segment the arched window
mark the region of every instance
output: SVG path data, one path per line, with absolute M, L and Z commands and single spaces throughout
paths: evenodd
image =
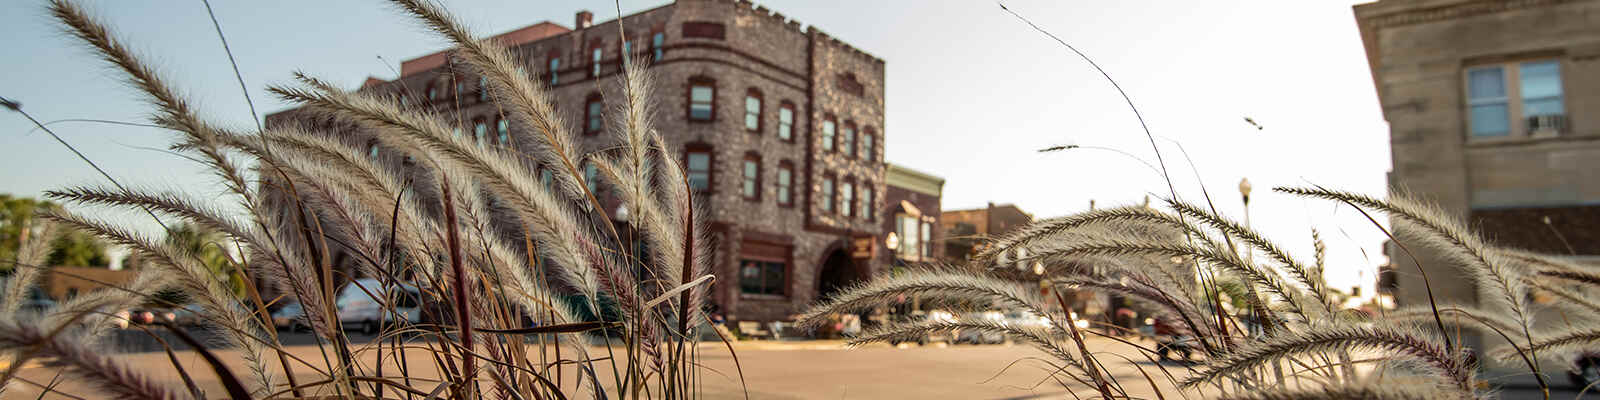
M 834 188 L 835 180 L 833 176 L 829 175 L 823 177 L 820 190 L 821 198 L 819 199 L 820 209 L 823 213 L 833 213 L 835 199 L 834 192 Z
M 840 187 L 839 192 L 839 211 L 842 216 L 849 217 L 853 215 L 854 193 L 854 185 L 853 178 L 845 178 Z
M 777 182 L 776 193 L 778 206 L 793 206 L 793 201 L 792 192 L 794 176 L 794 169 L 792 163 L 787 160 L 781 160 L 777 170 Z
M 855 140 L 856 127 L 854 122 L 846 121 L 841 131 L 839 146 L 844 155 L 848 157 L 854 157 L 856 153 Z
M 874 188 L 871 182 L 864 181 L 861 183 L 860 194 L 862 202 L 860 209 L 862 218 L 868 221 L 875 220 L 875 195 Z
M 861 140 L 861 153 L 863 159 L 870 162 L 876 160 L 876 141 L 875 132 L 873 128 L 869 126 L 864 128 Z
M 591 134 L 599 133 L 604 128 L 603 113 L 603 101 L 600 93 L 592 93 L 585 99 L 585 115 L 584 134 Z
M 503 118 L 499 118 L 496 123 L 497 139 L 497 143 L 503 146 L 508 145 L 510 141 L 509 134 L 509 121 Z
M 483 146 L 488 138 L 488 126 L 486 122 L 483 118 L 477 118 L 473 120 L 473 138 L 479 146 Z
M 778 130 L 777 135 L 779 139 L 792 142 L 793 138 L 794 115 L 795 117 L 794 105 L 788 101 L 783 101 L 780 106 L 778 118 Z
M 715 81 L 706 77 L 695 77 L 690 79 L 687 94 L 688 100 L 687 116 L 690 121 L 713 121 L 715 117 L 715 106 L 716 88 Z
M 760 177 L 761 161 L 759 155 L 753 152 L 745 154 L 741 168 L 741 194 L 744 199 L 748 201 L 759 201 L 761 192 Z
M 690 187 L 697 192 L 708 192 L 713 187 L 714 175 L 712 166 L 714 161 L 712 149 L 709 145 L 702 143 L 692 143 L 685 146 L 685 165 Z
M 762 123 L 761 118 L 763 103 L 762 93 L 758 89 L 752 88 L 748 90 L 744 106 L 744 124 L 747 131 L 760 133 Z
M 822 125 L 822 141 L 821 145 L 823 150 L 830 152 L 835 150 L 836 124 L 832 115 L 825 115 Z

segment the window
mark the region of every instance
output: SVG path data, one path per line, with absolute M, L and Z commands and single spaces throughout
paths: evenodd
M 786 101 L 780 106 L 779 113 L 778 134 L 779 139 L 787 141 L 792 141 L 793 134 L 794 114 L 794 106 Z
M 688 118 L 692 121 L 713 121 L 715 113 L 715 82 L 704 78 L 694 78 L 690 80 L 689 97 Z
M 863 159 L 867 161 L 875 161 L 875 156 L 876 152 L 875 147 L 875 136 L 874 131 L 870 126 L 864 129 L 861 139 L 861 154 Z
M 931 250 L 933 244 L 931 239 L 932 225 L 930 222 L 924 221 L 921 223 L 920 238 L 920 255 L 923 257 L 930 257 L 932 252 Z
M 466 92 L 466 82 L 459 79 L 454 79 L 455 81 L 454 91 L 451 96 L 456 96 L 458 99 L 461 94 Z
M 902 239 L 897 250 L 902 258 L 915 260 L 918 259 L 920 244 L 919 223 L 918 218 L 904 214 L 896 214 L 896 223 L 897 235 Z
M 686 146 L 686 162 L 687 170 L 690 188 L 698 192 L 708 191 L 711 186 L 712 175 L 711 171 L 712 157 L 709 147 L 702 146 Z
M 860 189 L 862 202 L 861 209 L 861 216 L 866 220 L 870 221 L 875 219 L 875 195 L 873 187 L 869 182 L 863 182 Z
M 600 132 L 603 128 L 603 102 L 599 93 L 590 94 L 586 100 L 584 134 L 594 134 Z
M 741 193 L 744 198 L 749 201 L 758 201 L 760 198 L 760 159 L 758 155 L 752 153 L 745 156 L 742 166 L 742 180 Z
M 835 133 L 836 127 L 831 115 L 824 118 L 822 126 L 822 147 L 824 151 L 833 151 L 835 147 Z
M 553 188 L 554 178 L 554 171 L 549 167 L 548 166 L 540 168 L 539 173 L 540 180 L 543 185 L 548 189 Z
M 855 143 L 855 123 L 847 121 L 844 125 L 839 139 L 840 141 L 839 146 L 844 155 L 848 157 L 854 157 L 856 152 Z
M 373 160 L 377 160 L 379 156 L 379 150 L 378 145 L 376 141 L 369 141 L 367 148 L 367 154 L 369 158 Z
M 488 135 L 488 127 L 486 123 L 487 122 L 480 118 L 473 121 L 473 138 L 479 146 L 484 145 Z
M 663 48 L 665 36 L 663 32 L 656 32 L 652 34 L 651 45 L 653 60 L 661 60 L 663 56 Z
M 488 101 L 489 97 L 489 85 L 488 81 L 486 77 L 480 77 L 478 81 L 478 99 L 480 102 L 484 101 Z
M 559 72 L 561 61 L 558 53 L 552 52 L 549 57 L 548 67 L 550 78 L 550 85 L 554 86 L 559 84 Z
M 721 40 L 725 39 L 725 30 L 723 25 L 719 23 L 707 22 L 685 22 L 682 26 L 682 36 L 685 38 L 699 38 Z
M 821 211 L 829 213 L 833 212 L 834 192 L 834 179 L 831 177 L 824 177 L 821 186 L 821 198 L 820 205 Z
M 777 172 L 777 203 L 782 206 L 791 206 L 793 203 L 792 198 L 793 176 L 793 167 L 789 161 L 785 160 L 780 162 Z
M 591 61 L 592 65 L 591 70 L 591 77 L 598 77 L 601 71 L 603 50 L 597 43 L 591 51 L 592 56 Z
M 429 101 L 438 100 L 438 83 L 433 83 L 428 86 L 426 90 L 426 96 Z
M 762 95 L 759 90 L 753 88 L 748 91 L 745 101 L 744 123 L 746 131 L 759 132 L 761 127 Z
M 781 262 L 752 260 L 741 260 L 740 275 L 740 288 L 742 293 L 768 295 L 784 295 L 785 270 L 786 264 Z
M 843 91 L 858 96 L 862 96 L 864 93 L 864 86 L 856 77 L 853 73 L 846 72 L 840 76 L 837 82 L 837 87 Z
M 854 185 L 852 181 L 847 180 L 840 185 L 839 196 L 839 210 L 841 215 L 848 217 L 853 215 L 854 191 Z
M 456 126 L 452 128 L 452 134 L 456 137 L 462 137 L 463 135 L 462 129 L 460 126 Z
M 1525 136 L 1539 134 L 1559 133 L 1565 126 L 1565 113 L 1559 61 L 1554 60 L 1544 60 L 1475 67 L 1466 72 L 1469 136 L 1475 138 L 1488 137 Z
M 408 100 L 408 96 L 404 93 L 399 93 L 397 97 L 398 97 L 398 102 L 401 107 L 405 107 L 409 105 Z
M 509 121 L 503 118 L 497 120 L 496 126 L 497 134 L 497 143 L 503 146 L 510 144 L 509 135 Z
M 589 187 L 590 194 L 595 194 L 595 190 L 600 189 L 600 168 L 593 162 L 584 162 L 584 186 Z

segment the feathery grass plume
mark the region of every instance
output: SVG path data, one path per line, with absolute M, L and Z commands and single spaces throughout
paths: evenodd
M 133 309 L 147 302 L 152 295 L 170 288 L 171 276 L 159 268 L 145 268 L 139 270 L 130 281 L 115 288 L 105 288 L 80 294 L 59 304 L 44 315 L 36 325 L 43 331 L 54 331 L 63 328 L 63 325 L 73 321 L 82 328 L 82 337 L 91 343 L 107 338 L 110 330 L 119 321 L 111 313 L 121 310 Z
M 1253 229 L 1239 224 L 1189 203 L 1177 200 L 1167 200 L 1167 204 L 1179 213 L 1197 220 L 1262 251 L 1279 263 L 1302 285 L 1304 285 L 1323 311 L 1332 312 L 1332 306 L 1328 298 L 1320 274 L 1313 274 L 1319 272 L 1305 266 L 1290 256 L 1283 250 Z
M 925 321 L 891 324 L 868 330 L 855 337 L 849 339 L 848 343 L 852 346 L 883 342 L 911 342 L 923 339 L 934 333 L 971 330 L 992 334 L 1002 334 L 1024 339 L 1030 344 L 1054 358 L 1072 366 L 1081 367 L 1080 360 L 1062 347 L 1060 342 L 1052 338 L 1054 331 L 1030 326 L 1012 326 L 993 321 L 979 319 L 968 321 Z
M 1147 207 L 1137 206 L 1120 207 L 1094 210 L 1077 214 L 1034 222 L 992 241 L 988 246 L 972 258 L 982 263 L 997 262 L 1015 249 L 1026 248 L 1033 244 L 1048 240 L 1054 236 L 1081 227 L 1103 224 L 1135 222 L 1141 222 L 1173 226 L 1194 234 L 1201 234 L 1196 227 L 1173 216 Z
M 1586 327 L 1580 329 L 1544 334 L 1542 339 L 1533 342 L 1526 350 L 1532 352 L 1545 351 L 1546 358 L 1552 356 L 1551 352 L 1574 351 L 1588 349 L 1600 344 L 1600 330 L 1592 327 Z M 1516 353 L 1501 353 L 1496 357 L 1508 359 Z
M 1472 393 L 1473 367 L 1458 355 L 1452 354 L 1423 332 L 1385 325 L 1363 326 L 1352 325 L 1313 328 L 1300 332 L 1288 332 L 1263 339 L 1245 343 L 1217 359 L 1208 360 L 1207 365 L 1195 371 L 1181 383 L 1187 387 L 1195 387 L 1206 383 L 1222 381 L 1245 374 L 1249 370 L 1306 354 L 1350 350 L 1369 350 L 1380 351 L 1413 360 L 1444 381 L 1464 394 Z
M 1593 302 L 1590 295 L 1579 293 L 1562 288 L 1554 282 L 1545 282 L 1550 279 L 1539 279 L 1532 277 L 1524 280 L 1526 284 L 1536 289 L 1549 293 L 1567 300 L 1567 302 L 1559 302 L 1554 305 L 1562 309 L 1574 310 L 1587 319 L 1594 319 L 1600 316 L 1600 303 Z
M 173 190 L 155 190 L 135 188 L 124 190 L 96 185 L 44 191 L 45 196 L 50 199 L 74 204 L 137 208 L 147 208 L 155 212 L 185 219 L 207 228 L 219 231 L 253 246 L 264 247 L 270 243 L 257 230 L 242 224 L 215 207 L 209 206 L 180 192 Z
M 892 276 L 882 277 L 841 290 L 829 299 L 815 305 L 797 318 L 801 326 L 815 328 L 826 322 L 826 316 L 830 314 L 860 312 L 888 303 L 902 297 L 907 298 L 916 297 L 961 300 L 977 303 L 997 302 L 1021 308 L 1042 316 L 1048 316 L 1044 300 L 1037 293 L 1016 283 L 1002 280 L 975 272 L 945 266 L 914 269 Z
M 1355 399 L 1378 400 L 1437 400 L 1456 399 L 1463 400 L 1475 398 L 1455 393 L 1442 392 L 1425 386 L 1403 385 L 1380 382 L 1335 384 L 1302 389 L 1276 390 L 1258 390 L 1222 395 L 1216 400 L 1344 400 Z
M 214 277 L 210 270 L 187 253 L 168 244 L 151 240 L 131 231 L 118 227 L 66 213 L 50 213 L 45 216 L 64 225 L 89 232 L 107 240 L 123 245 L 148 256 L 152 264 L 166 269 L 178 281 L 177 285 L 195 297 L 205 310 L 200 316 L 223 330 L 230 344 L 237 347 L 254 378 L 252 392 L 260 396 L 273 387 L 277 377 L 262 358 L 263 350 L 260 320 L 254 318 L 234 300 L 230 290 Z
M 1521 328 L 1516 321 L 1508 321 L 1499 313 L 1469 305 L 1445 303 L 1437 306 L 1437 311 L 1440 315 L 1456 317 L 1446 320 L 1446 324 L 1457 324 L 1461 327 L 1471 329 L 1482 329 L 1488 331 L 1496 331 L 1519 340 L 1526 340 L 1521 335 Z M 1419 306 L 1411 306 L 1385 312 L 1380 321 L 1391 324 L 1432 324 L 1435 310 L 1431 307 Z M 1509 343 L 1515 346 L 1519 343 Z
M 477 68 L 490 84 L 490 95 L 493 99 L 510 103 L 508 114 L 514 122 L 534 128 L 538 133 L 535 149 L 538 161 L 560 166 L 566 174 L 554 174 L 565 199 L 588 205 L 584 201 L 589 197 L 578 162 L 580 158 L 573 133 L 563 125 L 545 88 L 534 82 L 525 74 L 517 72 L 513 56 L 504 46 L 489 39 L 479 39 L 446 10 L 430 2 L 418 0 L 392 0 L 391 4 L 417 19 L 429 29 L 443 36 L 459 47 L 459 54 L 471 65 Z
M 72 374 L 90 383 L 106 395 L 127 399 L 169 400 L 190 398 L 187 392 L 135 371 L 133 367 L 105 356 L 101 350 L 86 344 L 73 335 L 51 334 L 9 318 L 0 319 L 0 351 L 36 351 L 36 356 L 49 357 L 52 364 L 63 366 Z
M 9 262 L 13 264 L 11 276 L 6 280 L 3 295 L 0 299 L 0 319 L 8 318 L 18 311 L 19 307 L 44 271 L 44 265 L 50 252 L 50 245 L 55 237 L 55 224 L 46 220 L 34 226 L 22 226 L 23 234 L 27 239 L 19 244 L 15 260 L 4 260 L 0 262 Z

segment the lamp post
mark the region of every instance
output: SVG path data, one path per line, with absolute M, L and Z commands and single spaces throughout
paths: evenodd
M 1252 186 L 1248 179 L 1249 178 L 1242 178 L 1239 184 L 1239 189 L 1242 199 L 1244 210 L 1244 221 L 1246 228 L 1250 228 L 1250 217 L 1249 206 L 1250 194 L 1252 190 Z M 1246 247 L 1246 260 L 1253 265 L 1253 251 L 1250 251 L 1248 247 Z

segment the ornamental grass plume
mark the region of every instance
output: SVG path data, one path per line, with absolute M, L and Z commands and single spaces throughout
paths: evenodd
M 164 399 L 201 396 L 182 367 L 172 366 L 191 388 L 168 387 L 98 351 L 114 311 L 169 301 L 154 294 L 174 290 L 200 307 L 200 324 L 226 340 L 199 348 L 234 398 L 398 397 L 505 398 L 699 398 L 701 309 L 711 284 L 709 239 L 685 173 L 652 123 L 652 83 L 642 64 L 630 59 L 613 83 L 623 95 L 609 100 L 616 123 L 609 124 L 617 145 L 597 153 L 579 153 L 572 130 L 555 113 L 549 90 L 520 72 L 506 47 L 475 35 L 444 8 L 424 0 L 391 0 L 393 7 L 453 43 L 454 67 L 480 74 L 512 123 L 530 129 L 512 131 L 529 149 L 482 145 L 454 134 L 448 127 L 454 116 L 411 109 L 377 93 L 345 90 L 301 72 L 292 83 L 272 85 L 269 92 L 298 106 L 299 121 L 253 130 L 228 129 L 195 111 L 176 84 L 145 62 L 106 25 L 72 0 L 49 0 L 49 12 L 65 30 L 118 72 L 152 106 L 151 123 L 175 133 L 170 149 L 198 163 L 221 183 L 221 199 L 202 199 L 192 191 L 122 185 L 68 187 L 47 192 L 48 198 L 71 204 L 145 211 L 164 228 L 186 223 L 221 233 L 228 266 L 244 273 L 246 298 L 237 298 L 191 247 L 178 247 L 118 222 L 58 211 L 47 216 L 53 226 L 84 231 L 132 249 L 147 265 L 127 284 L 86 293 L 38 315 L 17 313 L 12 307 L 44 271 L 35 267 L 7 282 L 0 325 L 0 351 L 20 361 L 6 369 L 0 386 L 10 382 L 27 358 L 64 365 L 109 396 Z M 324 355 L 320 360 L 296 358 L 278 339 L 268 310 L 297 302 L 305 312 L 296 323 L 312 328 Z M 336 303 L 342 293 L 363 290 L 379 303 L 383 316 L 372 343 L 352 344 Z M 594 194 L 592 184 L 614 189 L 634 214 L 629 224 L 640 237 L 623 237 Z M 351 129 L 373 133 L 412 164 L 368 154 L 340 139 Z M 247 373 L 234 376 L 207 348 L 231 347 Z M 403 371 L 418 363 L 431 364 L 442 376 L 412 376 Z M 619 340 L 624 346 L 593 355 L 591 340 Z M 558 166 L 548 187 L 533 172 L 538 164 Z M 580 167 L 590 161 L 604 176 L 591 183 Z M 38 265 L 27 245 L 18 266 Z M 425 314 L 422 324 L 402 315 L 408 307 Z M 265 298 L 260 288 L 272 288 L 282 296 Z M 398 364 L 401 375 L 383 375 Z M 235 203 L 233 213 L 216 201 Z

